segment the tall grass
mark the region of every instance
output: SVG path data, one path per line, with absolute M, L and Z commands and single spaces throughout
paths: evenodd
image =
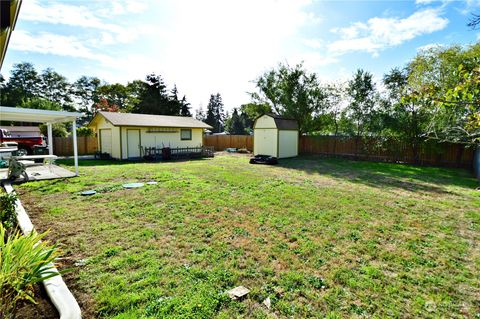
M 0 317 L 5 319 L 14 318 L 15 313 L 18 301 L 25 300 L 35 303 L 34 296 L 33 285 L 39 282 L 58 275 L 58 272 L 54 270 L 53 262 L 58 255 L 55 246 L 51 246 L 44 242 L 40 242 L 46 233 L 40 234 L 33 232 L 28 235 L 23 235 L 17 231 L 7 234 L 6 230 L 0 222 Z

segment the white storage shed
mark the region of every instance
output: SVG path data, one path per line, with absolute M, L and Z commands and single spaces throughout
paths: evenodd
M 267 155 L 274 156 L 278 158 L 285 158 L 298 156 L 298 144 L 299 140 L 298 121 L 291 119 L 287 119 L 277 115 L 270 114 L 266 114 L 256 118 L 254 125 L 254 155 Z

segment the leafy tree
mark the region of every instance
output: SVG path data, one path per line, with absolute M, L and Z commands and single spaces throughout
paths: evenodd
M 480 143 L 480 67 L 468 71 L 461 64 L 458 68 L 460 79 L 458 84 L 447 91 L 445 95 L 444 99 L 435 99 L 434 103 L 436 110 L 436 116 L 432 122 L 430 128 L 435 138 L 445 141 L 475 145 Z
M 428 113 L 425 107 L 425 99 L 415 91 L 412 88 L 408 83 L 409 74 L 407 69 L 394 68 L 384 76 L 383 82 L 389 93 L 387 99 L 383 101 L 383 106 L 386 111 L 383 116 L 384 120 L 384 135 L 390 135 L 397 139 L 405 142 L 410 146 L 415 162 L 419 162 L 419 150 L 420 144 L 424 139 L 426 125 L 428 117 Z M 390 134 L 385 134 L 386 130 Z
M 105 110 L 105 108 L 114 108 L 118 111 L 129 112 L 133 107 L 131 100 L 130 93 L 128 87 L 119 83 L 114 84 L 105 84 L 98 87 L 95 93 L 95 100 L 96 98 L 95 108 L 99 108 Z
M 207 111 L 206 115 L 205 122 L 206 123 L 213 127 L 213 132 L 216 133 L 222 132 L 224 130 L 225 118 L 224 108 L 222 100 L 220 93 L 215 94 L 211 94 L 209 102 L 207 106 Z
M 353 126 L 352 129 L 353 136 L 355 136 L 356 154 L 358 154 L 358 147 L 361 137 L 365 136 L 373 131 L 372 129 L 374 122 L 375 93 L 376 93 L 375 85 L 373 82 L 373 78 L 372 74 L 361 69 L 358 69 L 351 80 L 348 83 L 346 91 L 350 101 L 348 107 L 345 111 L 345 115 L 350 119 Z
M 259 92 L 251 94 L 252 100 L 257 104 L 268 104 L 275 113 L 298 121 L 300 133 L 304 133 L 313 132 L 319 129 L 316 119 L 323 111 L 325 106 L 325 94 L 319 84 L 316 74 L 307 72 L 301 63 L 292 68 L 288 65 L 280 64 L 277 69 L 273 69 L 265 73 L 256 80 L 256 85 Z
M 477 29 L 478 26 L 480 26 L 480 15 L 479 15 L 472 13 L 472 18 L 471 16 L 470 20 L 467 25 L 469 27 L 473 30 Z
M 51 101 L 43 98 L 35 97 L 31 97 L 33 98 L 28 98 L 23 100 L 19 106 L 19 107 L 24 108 L 38 109 L 47 110 L 59 111 L 63 109 L 62 108 L 61 105 L 57 102 Z
M 63 76 L 56 72 L 51 68 L 47 68 L 40 74 L 39 79 L 39 89 L 38 96 L 42 98 L 59 104 L 63 110 L 70 111 L 75 111 L 73 104 L 72 96 L 71 91 L 71 86 L 67 79 Z
M 2 91 L 2 105 L 17 106 L 21 104 L 22 100 L 35 97 L 39 95 L 39 87 L 40 79 L 38 73 L 34 68 L 33 64 L 25 62 L 14 64 L 14 65 L 9 78 Z
M 116 104 L 113 103 L 115 102 L 110 102 L 105 98 L 100 98 L 99 101 L 94 104 L 94 107 L 95 113 L 99 111 L 112 112 L 118 112 L 120 111 L 120 107 Z
M 52 125 L 52 135 L 55 137 L 66 137 L 68 136 L 67 123 L 55 123 L 53 124 Z M 44 136 L 48 136 L 47 127 L 47 125 L 43 124 L 42 123 L 39 127 L 41 132 Z
M 82 76 L 74 82 L 72 86 L 72 93 L 75 100 L 77 104 L 79 111 L 85 113 L 85 122 L 89 121 L 93 116 L 93 110 L 94 103 L 98 100 L 97 95 L 97 90 L 101 83 L 100 79 L 94 77 Z
M 262 115 L 272 113 L 272 108 L 270 104 L 266 103 L 249 103 L 241 105 L 240 109 L 242 114 L 245 114 L 249 119 L 254 120 L 258 117 Z
M 455 46 L 434 48 L 420 53 L 409 63 L 409 84 L 415 92 L 418 99 L 422 99 L 424 107 L 429 111 L 429 122 L 425 133 L 429 138 L 441 141 L 456 142 L 474 144 L 478 142 L 477 129 L 475 119 L 478 113 L 478 91 L 479 84 L 477 76 L 477 71 L 480 60 L 480 42 L 467 47 Z
M 77 136 L 94 136 L 95 134 L 94 130 L 89 127 L 85 126 L 84 126 L 77 128 Z

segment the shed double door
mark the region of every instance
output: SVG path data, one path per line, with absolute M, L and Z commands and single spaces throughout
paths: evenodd
M 128 159 L 139 159 L 141 156 L 141 151 L 140 130 L 138 129 L 128 129 L 127 132 L 127 155 Z

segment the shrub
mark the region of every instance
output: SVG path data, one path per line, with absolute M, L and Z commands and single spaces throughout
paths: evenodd
M 94 136 L 95 132 L 91 128 L 85 126 L 77 128 L 77 136 Z
M 34 298 L 33 285 L 39 282 L 60 274 L 53 269 L 53 262 L 58 255 L 55 246 L 50 246 L 46 243 L 41 241 L 46 233 L 40 234 L 33 232 L 25 236 L 16 231 L 9 235 L 6 234 L 6 230 L 0 223 L 0 318 L 9 319 L 14 317 L 17 303 L 22 300 L 26 300 L 35 303 Z
M 0 195 L 0 221 L 2 225 L 8 229 L 8 228 L 12 228 L 15 224 L 16 218 L 15 206 L 15 202 L 17 198 L 17 196 L 14 192 L 10 194 L 4 194 Z

